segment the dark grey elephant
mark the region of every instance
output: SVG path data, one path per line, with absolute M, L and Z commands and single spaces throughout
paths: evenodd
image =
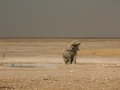
M 74 40 L 71 42 L 70 43 L 66 48 L 63 53 L 63 57 L 65 64 L 72 64 L 72 63 L 76 64 L 76 61 L 77 51 L 79 51 L 79 45 L 82 43 L 78 40 Z

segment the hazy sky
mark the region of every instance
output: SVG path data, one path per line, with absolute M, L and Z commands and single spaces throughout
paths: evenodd
M 120 0 L 0 0 L 0 37 L 21 37 L 19 36 L 27 37 L 31 37 L 29 36 L 36 37 L 40 37 L 44 36 L 51 37 L 51 36 L 56 37 L 54 36 L 63 37 L 120 37 Z

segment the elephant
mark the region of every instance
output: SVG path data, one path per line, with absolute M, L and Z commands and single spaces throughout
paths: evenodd
M 82 43 L 78 40 L 74 40 L 68 44 L 63 53 L 63 57 L 65 65 L 66 64 L 73 64 L 71 63 L 76 64 L 76 61 L 77 51 L 79 51 L 79 45 Z

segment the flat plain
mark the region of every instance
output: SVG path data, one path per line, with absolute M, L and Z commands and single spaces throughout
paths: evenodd
M 77 60 L 77 64 L 65 65 L 63 61 L 62 54 L 65 48 L 73 39 L 56 39 L 50 38 L 52 39 L 43 38 L 45 39 L 39 38 L 23 38 L 21 39 L 14 38 L 10 39 L 0 39 L 0 90 L 120 90 L 120 39 L 78 39 L 81 41 L 80 50 L 78 53 Z

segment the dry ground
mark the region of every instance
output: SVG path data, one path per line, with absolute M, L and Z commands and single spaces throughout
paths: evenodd
M 71 40 L 72 39 L 0 39 L 0 90 L 120 90 L 120 39 L 79 39 L 83 42 L 82 43 L 80 47 L 80 52 L 78 52 L 77 63 L 76 65 L 64 65 L 62 58 L 62 53 L 65 47 Z M 31 64 L 44 65 L 49 64 L 54 66 L 37 67 L 35 68 L 27 67 L 14 67 L 4 66 L 4 64 L 17 64 L 23 64 L 27 63 Z

